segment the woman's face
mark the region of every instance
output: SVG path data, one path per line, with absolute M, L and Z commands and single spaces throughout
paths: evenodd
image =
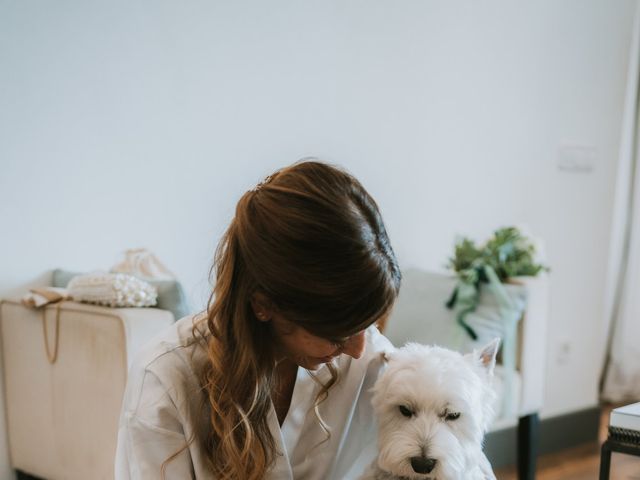
M 288 320 L 280 312 L 273 312 L 270 317 L 275 336 L 279 344 L 280 354 L 299 366 L 309 370 L 317 370 L 322 364 L 330 362 L 334 358 L 343 353 L 357 359 L 361 357 L 365 349 L 365 332 L 363 331 L 349 337 L 338 344 L 326 339 L 313 335 L 303 328 Z

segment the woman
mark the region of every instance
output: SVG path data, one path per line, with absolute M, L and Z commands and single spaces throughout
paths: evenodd
M 174 327 L 155 340 L 138 357 L 131 370 L 121 415 L 116 462 L 116 478 L 289 479 L 356 479 L 376 454 L 369 391 L 380 368 L 379 352 L 391 346 L 373 325 L 389 313 L 400 288 L 401 274 L 376 203 L 356 179 L 340 169 L 317 161 L 304 161 L 282 169 L 242 196 L 238 203 L 234 218 L 219 244 L 215 258 L 215 284 L 206 313 L 178 321 Z

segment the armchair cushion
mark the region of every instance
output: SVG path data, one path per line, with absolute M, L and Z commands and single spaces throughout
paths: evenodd
M 139 277 L 143 280 L 153 285 L 158 290 L 158 296 L 156 308 L 172 312 L 175 320 L 177 320 L 191 313 L 184 291 L 180 283 L 176 280 L 161 280 L 145 277 Z M 81 275 L 81 272 L 73 272 L 61 269 L 57 269 L 53 271 L 52 284 L 53 287 L 66 288 L 69 282 L 74 276 Z

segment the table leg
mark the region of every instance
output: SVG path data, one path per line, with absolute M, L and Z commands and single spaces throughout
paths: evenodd
M 611 456 L 612 452 L 611 450 L 609 441 L 608 440 L 603 443 L 601 450 L 601 454 L 600 471 L 599 480 L 609 480 L 610 468 Z

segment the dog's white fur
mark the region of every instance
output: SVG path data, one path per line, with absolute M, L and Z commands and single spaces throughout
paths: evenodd
M 475 480 L 496 479 L 482 450 L 483 438 L 492 420 L 496 393 L 491 384 L 499 340 L 495 339 L 481 350 L 465 355 L 440 347 L 411 344 L 384 355 L 389 365 L 374 386 L 373 404 L 378 424 L 378 457 L 360 480 Z M 435 460 L 435 465 L 431 471 L 419 473 L 412 466 L 412 457 Z

